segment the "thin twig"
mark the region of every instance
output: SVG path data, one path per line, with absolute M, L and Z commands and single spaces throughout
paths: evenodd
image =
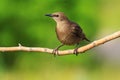
M 46 48 L 36 47 L 30 47 L 22 46 L 19 42 L 18 46 L 14 47 L 0 47 L 0 52 L 8 52 L 13 51 L 11 52 L 15 51 L 19 51 L 34 52 L 44 52 L 52 54 L 53 49 Z M 105 43 L 112 40 L 120 37 L 120 31 L 116 32 L 101 39 L 94 41 L 91 43 L 82 47 L 78 48 L 78 52 L 81 53 L 82 53 L 91 49 L 95 47 Z M 72 49 L 70 50 L 58 51 L 59 55 L 64 55 L 73 54 L 74 50 L 75 49 Z

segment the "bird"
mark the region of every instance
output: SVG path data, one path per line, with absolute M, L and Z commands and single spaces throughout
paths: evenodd
M 74 44 L 79 45 L 80 42 L 84 40 L 88 41 L 89 42 L 91 41 L 85 37 L 87 36 L 84 34 L 82 28 L 79 26 L 80 25 L 74 22 L 69 19 L 68 18 L 64 13 L 65 12 L 56 12 L 51 14 L 47 14 L 44 16 L 49 16 L 50 17 L 56 22 L 56 26 L 55 31 L 58 39 L 62 44 L 56 48 L 54 49 L 52 53 L 55 55 L 59 55 L 58 51 L 60 47 L 64 46 L 65 45 L 76 45 Z M 77 49 L 79 49 L 77 48 L 79 47 L 75 48 L 73 53 L 77 55 L 78 55 Z

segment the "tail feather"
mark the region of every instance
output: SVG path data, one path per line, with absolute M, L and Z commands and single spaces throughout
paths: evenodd
M 90 40 L 85 37 L 84 40 L 89 41 L 87 42 L 92 42 Z

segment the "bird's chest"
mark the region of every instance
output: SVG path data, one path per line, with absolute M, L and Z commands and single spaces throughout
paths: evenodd
M 71 26 L 71 24 L 67 24 L 65 23 L 63 24 L 57 24 L 56 30 L 57 36 L 60 42 L 67 45 L 72 45 L 78 43 L 80 43 L 78 42 L 82 39 L 74 33 L 74 27 Z
M 65 24 L 57 24 L 56 31 L 58 38 L 63 39 L 69 34 L 69 29 L 67 25 Z
M 68 31 L 69 30 L 69 26 L 65 24 L 57 24 L 57 28 L 56 26 L 57 32 L 59 32 L 65 34 L 67 30 Z
M 65 24 L 58 24 L 56 28 L 56 30 L 57 36 L 60 41 L 65 44 L 70 40 L 71 40 L 72 34 L 71 36 L 71 32 L 70 29 L 71 31 L 70 26 L 69 26 Z

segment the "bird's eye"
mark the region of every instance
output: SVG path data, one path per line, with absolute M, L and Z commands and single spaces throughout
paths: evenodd
M 59 15 L 56 15 L 56 17 L 59 17 Z
M 59 15 L 53 15 L 53 17 L 59 17 Z

